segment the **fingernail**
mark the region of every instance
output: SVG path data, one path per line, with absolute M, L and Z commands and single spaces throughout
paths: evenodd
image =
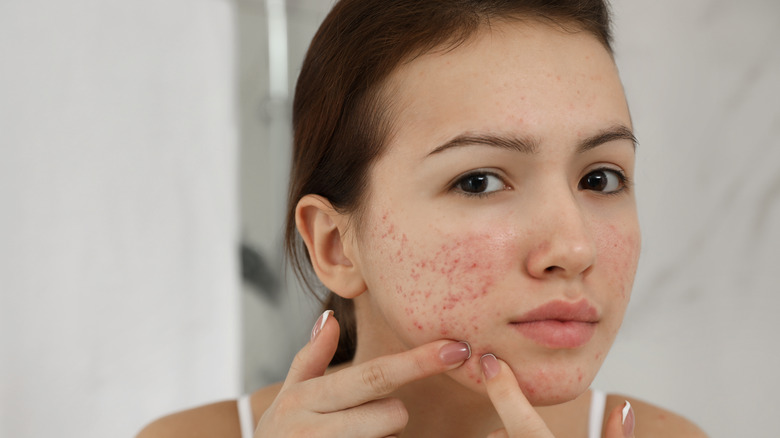
M 440 349 L 439 356 L 442 362 L 447 365 L 453 365 L 465 361 L 471 357 L 471 350 L 470 346 L 467 342 L 463 341 L 460 342 L 447 344 Z
M 626 401 L 622 411 L 622 419 L 623 431 L 624 437 L 628 438 L 633 436 L 633 434 L 635 419 L 634 412 L 629 401 Z
M 327 310 L 323 312 L 315 323 L 311 333 L 311 343 L 315 340 L 321 331 L 327 321 L 329 316 L 333 314 L 333 310 Z
M 480 361 L 482 369 L 486 379 L 490 379 L 494 377 L 499 373 L 500 369 L 500 365 L 496 357 L 492 354 L 486 354 L 481 357 Z

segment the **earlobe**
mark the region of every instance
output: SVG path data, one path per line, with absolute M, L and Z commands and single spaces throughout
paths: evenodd
M 366 290 L 366 286 L 356 259 L 356 251 L 352 242 L 344 237 L 347 230 L 348 217 L 336 211 L 328 200 L 320 196 L 314 195 L 306 195 L 297 203 L 295 215 L 296 226 L 306 245 L 312 265 L 317 276 L 328 289 L 344 298 L 354 298 Z

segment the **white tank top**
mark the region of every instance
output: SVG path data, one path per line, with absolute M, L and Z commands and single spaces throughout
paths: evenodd
M 589 414 L 588 438 L 600 438 L 606 401 L 606 393 L 592 388 L 591 393 L 591 398 Z M 242 438 L 253 438 L 255 426 L 249 395 L 245 394 L 238 399 L 238 414 Z

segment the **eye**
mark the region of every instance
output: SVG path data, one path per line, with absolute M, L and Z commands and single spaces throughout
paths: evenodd
M 494 192 L 506 189 L 507 187 L 501 178 L 495 174 L 483 171 L 474 171 L 457 179 L 453 185 L 453 189 L 467 196 L 484 196 Z
M 582 190 L 588 190 L 600 192 L 607 194 L 611 194 L 619 192 L 624 189 L 627 184 L 627 178 L 622 172 L 612 169 L 602 168 L 591 171 L 582 178 L 579 183 L 578 188 Z

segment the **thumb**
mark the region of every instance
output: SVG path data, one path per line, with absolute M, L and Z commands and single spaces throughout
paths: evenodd
M 324 374 L 338 346 L 339 332 L 339 324 L 333 316 L 333 310 L 326 310 L 315 323 L 311 333 L 311 339 L 296 355 L 292 362 L 283 386 L 282 390 L 293 384 L 321 376 Z
M 628 401 L 614 408 L 607 419 L 605 438 L 635 438 L 634 432 L 635 418 L 634 411 L 630 404 Z

